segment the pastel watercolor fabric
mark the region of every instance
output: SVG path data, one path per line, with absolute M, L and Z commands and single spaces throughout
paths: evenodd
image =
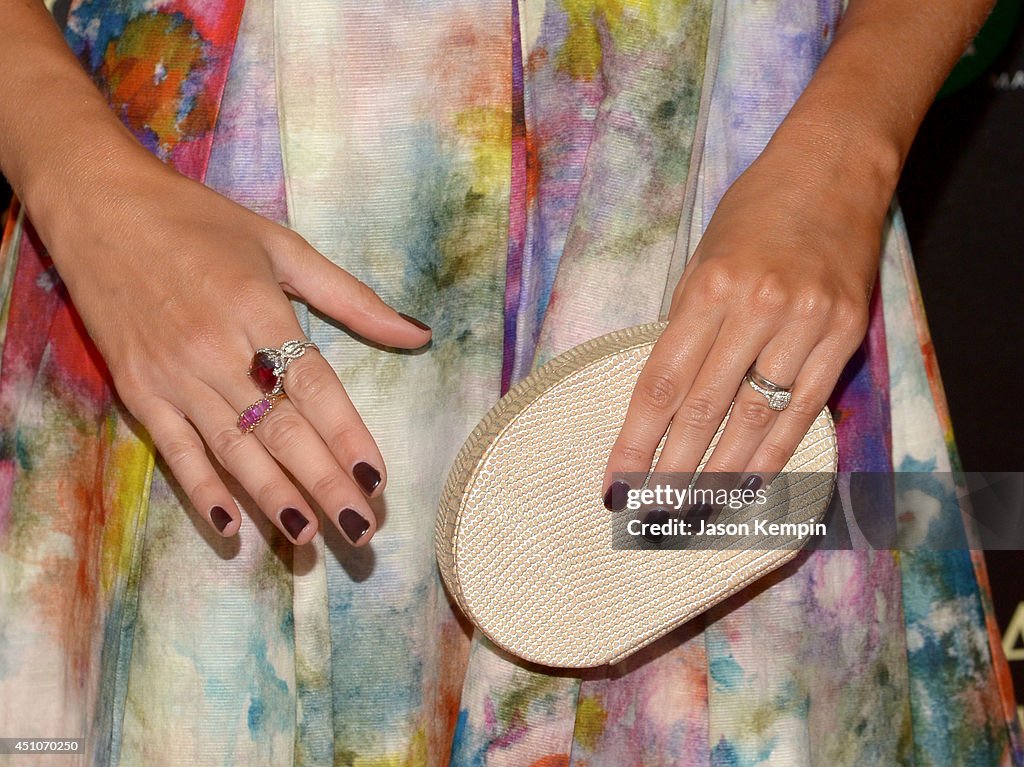
M 283 0 L 77 0 L 69 16 L 65 37 L 135 136 L 164 161 L 267 217 L 291 227 L 397 307 L 431 324 L 435 341 L 425 354 L 369 348 L 297 302 L 296 313 L 341 377 L 389 463 L 389 485 L 376 510 L 384 522 L 370 547 L 354 551 L 329 527 L 307 547 L 293 548 L 236 487 L 247 516 L 237 539 L 221 540 L 192 512 L 140 426 L 122 409 L 53 266 L 22 215 L 4 235 L 4 343 L 0 384 L 0 735 L 86 737 L 85 752 L 60 758 L 68 765 L 426 765 L 556 767 L 811 765 L 1022 765 L 1024 754 L 981 556 L 971 551 L 807 551 L 786 567 L 616 667 L 569 674 L 525 665 L 495 650 L 452 612 L 432 557 L 433 515 L 448 464 L 477 420 L 510 384 L 553 355 L 602 332 L 663 316 L 673 287 L 724 191 L 758 154 L 815 69 L 842 14 L 840 0 L 406 0 L 385 4 Z M 941 532 L 973 533 L 941 472 L 960 467 L 901 218 L 893 209 L 866 340 L 832 397 L 844 471 L 895 471 L 891 490 L 872 499 L 879 520 L 924 540 Z M 0 757 L 0 764 L 31 765 L 31 757 Z

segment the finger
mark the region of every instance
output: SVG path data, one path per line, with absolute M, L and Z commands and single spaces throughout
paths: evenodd
M 712 345 L 720 327 L 720 313 L 714 309 L 706 312 L 691 311 L 682 313 L 678 321 L 669 323 L 654 347 L 637 380 L 622 427 L 611 450 L 603 484 L 605 504 L 610 509 L 619 510 L 617 501 L 625 498 L 625 489 L 621 485 L 611 486 L 612 475 L 620 473 L 633 472 L 646 474 L 650 469 L 655 453 L 673 415 L 677 410 Z
M 289 363 L 284 374 L 285 398 L 278 399 L 273 409 L 253 431 L 269 452 L 310 494 L 323 511 L 353 545 L 364 545 L 376 531 L 376 519 L 365 497 L 383 487 L 384 463 L 375 443 L 343 389 L 333 369 L 316 349 L 308 348 L 303 354 Z M 244 347 L 262 348 L 285 337 L 300 338 L 303 333 L 290 306 L 282 300 L 281 311 L 265 330 L 249 329 L 250 340 L 228 356 L 236 361 L 232 368 L 243 370 L 251 350 Z M 227 376 L 212 384 L 239 414 L 259 398 L 254 382 L 240 376 Z M 308 419 L 292 400 L 294 395 L 305 405 Z
M 218 393 L 202 384 L 197 384 L 188 394 L 187 402 L 178 405 L 197 429 L 217 460 L 242 486 L 271 521 L 295 544 L 305 544 L 315 536 L 318 526 L 316 517 L 301 494 L 260 441 L 251 434 L 240 431 L 237 425 L 237 415 L 230 404 Z
M 285 390 L 292 405 L 310 424 L 332 455 L 336 465 L 341 467 L 368 497 L 380 495 L 386 483 L 386 466 L 376 443 L 350 399 L 333 368 L 316 349 L 308 349 L 303 355 L 289 364 L 285 374 Z M 248 391 L 237 395 L 235 402 L 251 395 Z
M 769 431 L 762 440 L 743 469 L 745 474 L 761 476 L 766 484 L 781 472 L 792 456 L 826 403 L 834 387 L 846 358 L 838 356 L 834 345 L 822 341 L 812 350 L 792 387 L 792 398 L 789 405 L 782 411 Z
M 376 520 L 363 493 L 353 480 L 339 465 L 312 426 L 287 398 L 281 398 L 253 432 L 279 463 L 287 469 L 310 494 L 324 512 L 353 545 L 362 545 L 368 542 L 376 530 Z
M 203 443 L 195 429 L 173 406 L 163 401 L 154 402 L 139 419 L 144 422 L 156 448 L 181 486 L 195 509 L 221 536 L 228 537 L 236 534 L 241 524 L 240 515 L 234 499 L 209 460 Z
M 710 473 L 739 473 L 746 466 L 757 448 L 776 422 L 781 412 L 770 407 L 766 397 L 754 389 L 743 379 L 736 394 L 725 428 L 703 470 Z M 818 328 L 792 324 L 768 342 L 753 364 L 754 369 L 766 379 L 786 388 L 791 388 L 810 353 L 820 338 Z M 750 490 L 756 490 L 764 480 L 755 475 L 741 479 L 745 483 L 749 478 Z
M 695 472 L 713 437 L 722 422 L 737 391 L 739 383 L 757 355 L 767 342 L 773 329 L 768 326 L 752 327 L 734 319 L 727 319 L 721 331 L 672 419 L 672 425 L 655 469 L 658 473 L 679 473 L 690 474 Z
M 315 250 L 297 234 L 288 241 L 285 258 L 275 258 L 275 268 L 281 282 L 287 289 L 365 338 L 387 346 L 412 349 L 425 345 L 431 339 L 431 329 L 419 320 L 400 313 L 383 301 L 374 290 Z

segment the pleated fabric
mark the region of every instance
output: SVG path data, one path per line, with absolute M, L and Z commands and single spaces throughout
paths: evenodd
M 116 397 L 52 265 L 22 215 L 5 234 L 5 332 L 0 383 L 0 735 L 87 737 L 87 751 L 61 763 L 85 765 L 433 765 L 537 767 L 699 765 L 1022 765 L 1021 740 L 981 555 L 970 551 L 811 551 L 617 666 L 574 673 L 529 666 L 495 649 L 452 611 L 433 560 L 433 517 L 447 467 L 477 420 L 510 385 L 548 358 L 603 332 L 664 316 L 674 285 L 724 191 L 760 152 L 826 51 L 842 12 L 841 0 L 412 0 L 376 5 L 350 0 L 237 0 L 215 4 L 159 0 L 82 0 L 71 9 L 66 38 L 138 138 L 165 161 L 272 220 L 294 228 L 323 253 L 435 331 L 430 349 L 411 353 L 369 347 L 296 301 L 295 312 L 340 377 L 388 461 L 389 485 L 375 507 L 382 525 L 369 548 L 351 549 L 327 523 L 314 543 L 294 549 L 236 487 L 246 517 L 239 537 L 226 541 L 209 532 Z M 902 222 L 893 208 L 867 337 L 829 402 L 838 428 L 841 470 L 894 472 L 892 485 L 865 499 L 878 521 L 917 542 L 950 532 L 971 538 L 948 472 L 960 467 Z

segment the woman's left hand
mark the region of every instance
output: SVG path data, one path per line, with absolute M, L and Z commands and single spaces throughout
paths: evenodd
M 882 227 L 892 191 L 863 168 L 835 161 L 832 153 L 815 148 L 803 152 L 771 144 L 725 194 L 674 293 L 667 326 L 638 379 L 623 426 L 608 461 L 604 483 L 606 507 L 622 508 L 626 486 L 612 485 L 618 472 L 648 473 L 663 435 L 671 427 L 654 471 L 693 474 L 734 399 L 735 404 L 724 432 L 703 470 L 758 476 L 742 484 L 754 490 L 782 470 L 828 399 L 844 367 L 862 341 L 868 326 L 868 304 L 878 265 Z M 742 380 L 752 364 L 765 379 L 792 390 L 791 402 L 782 412 L 770 409 L 766 398 Z

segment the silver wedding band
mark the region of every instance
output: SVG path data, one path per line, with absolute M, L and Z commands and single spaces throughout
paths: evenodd
M 777 411 L 785 410 L 791 402 L 792 396 L 792 391 L 790 387 L 783 387 L 771 381 L 756 371 L 752 365 L 743 378 L 755 391 L 764 396 L 770 409 Z

